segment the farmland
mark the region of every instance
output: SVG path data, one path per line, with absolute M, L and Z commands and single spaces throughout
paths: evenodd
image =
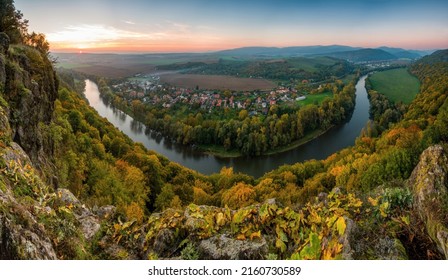
M 228 89 L 241 91 L 262 90 L 269 90 L 275 87 L 277 85 L 270 81 L 264 79 L 242 78 L 233 77 L 221 75 L 210 75 L 188 74 L 166 74 L 161 76 L 161 81 L 166 83 L 181 87 L 194 88 L 197 86 L 201 89 L 219 89 L 223 90 Z
M 412 102 L 416 95 L 419 91 L 420 84 L 417 78 L 413 76 L 404 68 L 394 69 L 381 72 L 374 73 L 369 79 L 372 85 L 372 89 L 384 95 L 392 101 L 395 102 L 402 102 L 408 104 Z

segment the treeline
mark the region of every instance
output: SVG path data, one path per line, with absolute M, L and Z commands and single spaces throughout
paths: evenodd
M 13 0 L 2 0 L 0 8 L 0 32 L 2 36 L 2 44 L 6 42 L 9 44 L 22 44 L 30 46 L 36 49 L 43 54 L 48 55 L 49 53 L 49 44 L 44 34 L 35 32 L 29 33 L 28 30 L 28 20 L 24 19 L 22 14 L 20 10 L 16 10 Z M 3 37 L 5 34 L 7 38 Z
M 334 77 L 340 77 L 349 74 L 354 70 L 353 65 L 346 61 L 337 59 L 332 59 L 334 64 L 321 64 L 318 60 L 314 61 L 311 57 L 307 63 L 311 65 L 307 67 L 308 70 L 296 68 L 296 64 L 302 63 L 303 58 L 297 59 L 293 58 L 289 58 L 284 60 L 274 60 L 238 61 L 221 59 L 216 63 L 191 62 L 183 64 L 175 64 L 159 66 L 159 69 L 168 70 L 183 70 L 187 73 L 196 74 L 223 75 L 263 78 L 272 80 L 285 81 L 301 81 L 305 79 L 324 80 Z
M 377 136 L 383 132 L 384 130 L 388 129 L 390 125 L 396 123 L 401 120 L 403 116 L 407 109 L 407 107 L 403 102 L 396 103 L 390 100 L 384 95 L 372 89 L 371 81 L 370 82 L 369 76 L 366 80 L 365 86 L 368 94 L 368 98 L 370 102 L 370 110 L 369 108 L 370 119 L 374 121 L 372 124 L 371 122 L 365 131 L 369 136 Z
M 222 147 L 227 151 L 236 151 L 246 156 L 258 156 L 290 144 L 317 130 L 324 130 L 341 123 L 349 117 L 354 110 L 355 88 L 352 82 L 348 85 L 336 82 L 333 99 L 325 99 L 320 106 L 314 105 L 308 105 L 297 110 L 284 110 L 275 105 L 271 107 L 268 115 L 252 116 L 245 110 L 240 111 L 238 117 L 230 119 L 209 118 L 205 112 L 192 113 L 178 117 L 175 116 L 176 108 L 167 109 L 161 108 L 156 109 L 142 103 L 138 100 L 134 100 L 129 104 L 118 96 L 113 94 L 104 79 L 99 79 L 98 84 L 102 97 L 117 107 L 133 114 L 138 119 L 144 120 L 148 128 L 157 131 L 179 143 L 186 145 L 216 146 Z

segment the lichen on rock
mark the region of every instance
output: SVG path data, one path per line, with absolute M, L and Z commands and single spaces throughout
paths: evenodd
M 422 154 L 419 163 L 414 170 L 409 180 L 409 184 L 413 191 L 414 195 L 414 204 L 413 208 L 422 220 L 430 237 L 437 245 L 440 252 L 444 254 L 446 259 L 448 259 L 448 210 L 446 206 L 448 198 L 448 159 L 446 151 L 439 144 L 428 148 Z

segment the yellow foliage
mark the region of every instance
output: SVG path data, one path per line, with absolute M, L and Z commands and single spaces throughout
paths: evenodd
M 134 219 L 139 223 L 143 222 L 144 212 L 143 210 L 137 203 L 133 202 L 130 205 L 125 207 L 125 210 L 126 216 L 128 220 L 132 220 Z
M 344 170 L 344 166 L 337 166 L 335 167 L 330 170 L 330 174 L 331 174 L 336 177 L 340 175 L 343 171 Z
M 231 208 L 237 208 L 247 206 L 255 202 L 255 192 L 252 186 L 248 185 L 243 182 L 239 182 L 233 187 L 226 191 L 224 193 L 222 197 L 222 204 L 227 205 Z

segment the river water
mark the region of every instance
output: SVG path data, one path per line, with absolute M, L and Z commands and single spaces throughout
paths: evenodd
M 365 86 L 365 80 L 367 76 L 362 76 L 356 85 L 356 104 L 352 117 L 348 122 L 332 128 L 324 134 L 313 140 L 303 145 L 288 151 L 273 155 L 250 158 L 243 157 L 235 158 L 221 158 L 211 155 L 205 154 L 190 147 L 173 143 L 154 133 L 145 134 L 146 129 L 145 125 L 135 120 L 121 111 L 109 106 L 100 97 L 97 85 L 90 80 L 86 80 L 86 85 L 85 94 L 91 106 L 98 111 L 101 116 L 107 118 L 111 123 L 136 142 L 141 142 L 147 148 L 155 151 L 173 161 L 204 174 L 210 174 L 219 172 L 223 166 L 232 166 L 235 172 L 242 172 L 256 177 L 260 177 L 265 173 L 277 168 L 282 165 L 287 164 L 291 164 L 311 159 L 323 159 L 343 148 L 353 145 L 356 138 L 369 119 L 369 103 Z

